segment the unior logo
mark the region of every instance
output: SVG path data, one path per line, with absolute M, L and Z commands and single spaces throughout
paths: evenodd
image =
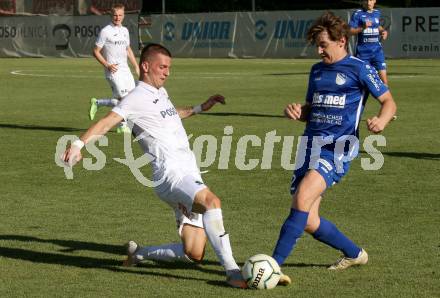
M 182 40 L 229 40 L 229 38 L 232 26 L 230 21 L 199 21 L 197 22 L 187 22 L 183 24 L 182 32 L 181 37 Z

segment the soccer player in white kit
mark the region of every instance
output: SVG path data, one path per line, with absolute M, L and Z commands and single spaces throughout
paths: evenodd
M 181 120 L 203 111 L 207 111 L 218 102 L 224 103 L 224 96 L 214 95 L 202 104 L 194 107 L 175 108 L 163 86 L 170 73 L 171 55 L 167 49 L 158 44 L 150 44 L 142 50 L 140 62 L 140 80 L 136 88 L 120 101 L 118 105 L 102 119 L 95 124 L 66 150 L 61 159 L 72 165 L 82 158 L 81 149 L 84 145 L 103 135 L 120 122 L 126 119 L 144 152 L 152 156 L 153 179 L 159 182 L 155 190 L 160 199 L 169 204 L 174 210 L 182 243 L 145 247 L 140 247 L 133 241 L 128 242 L 127 247 L 128 256 L 124 266 L 134 265 L 145 259 L 168 261 L 181 261 L 186 262 L 199 261 L 203 259 L 207 237 L 226 272 L 227 283 L 233 287 L 246 288 L 247 286 L 233 257 L 228 234 L 224 228 L 220 199 L 204 184 L 193 153 L 190 149 L 187 136 Z
M 93 55 L 102 66 L 104 66 L 105 76 L 112 90 L 112 98 L 91 99 L 89 114 L 90 120 L 93 120 L 97 111 L 99 106 L 108 106 L 112 107 L 116 106 L 120 99 L 129 93 L 135 86 L 135 82 L 127 62 L 127 57 L 135 69 L 137 76 L 139 76 L 139 67 L 133 52 L 130 46 L 130 39 L 128 29 L 122 25 L 125 15 L 124 13 L 125 9 L 123 4 L 116 4 L 112 6 L 112 19 L 111 23 L 103 28 L 100 32 L 95 44 Z M 117 128 L 118 132 L 128 131 L 123 124 Z

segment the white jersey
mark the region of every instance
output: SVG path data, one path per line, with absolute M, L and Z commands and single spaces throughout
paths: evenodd
M 113 108 L 113 112 L 117 113 L 127 121 L 136 137 L 140 138 L 139 142 L 144 152 L 152 155 L 153 159 L 151 163 L 153 168 L 153 176 L 156 181 L 163 178 L 177 180 L 189 174 L 199 173 L 194 154 L 190 149 L 188 139 L 180 117 L 176 109 L 170 100 L 166 90 L 162 87 L 158 89 L 150 85 L 140 81 L 135 89 L 122 99 L 120 103 Z
M 129 71 L 129 68 L 127 62 L 127 49 L 130 45 L 129 31 L 126 27 L 122 26 L 116 26 L 112 23 L 103 28 L 100 32 L 95 44 L 97 47 L 102 48 L 102 53 L 107 62 L 111 64 L 118 64 L 118 70 Z M 105 70 L 106 77 L 109 77 L 111 73 L 106 67 Z

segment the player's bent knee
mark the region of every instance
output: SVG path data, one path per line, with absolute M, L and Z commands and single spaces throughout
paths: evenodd
M 193 210 L 194 212 L 203 213 L 207 210 L 216 208 L 220 208 L 221 204 L 221 202 L 219 198 L 212 192 L 207 188 L 205 188 L 197 193 L 194 202 L 194 206 Z
M 307 222 L 305 229 L 304 229 L 307 233 L 312 234 L 319 228 L 319 222 L 314 221 L 312 222 Z
M 192 250 L 187 250 L 189 251 L 185 251 L 186 256 L 190 259 L 195 262 L 201 262 L 203 260 L 204 256 L 204 251 Z

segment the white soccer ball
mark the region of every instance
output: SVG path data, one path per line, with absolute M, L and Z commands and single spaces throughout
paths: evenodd
M 249 258 L 245 263 L 242 269 L 242 273 L 243 277 L 247 284 L 250 289 L 273 289 L 277 285 L 281 275 L 281 271 L 279 266 L 277 262 L 271 257 L 267 255 L 263 254 L 258 254 Z

